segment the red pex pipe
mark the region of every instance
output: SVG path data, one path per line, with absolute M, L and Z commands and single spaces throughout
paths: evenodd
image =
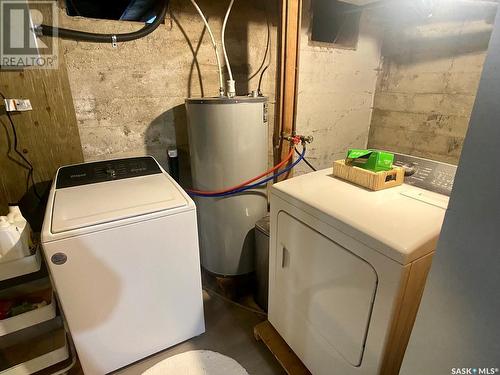
M 215 191 L 206 191 L 186 189 L 187 192 L 204 195 L 203 194 L 209 195 L 216 194 L 221 194 L 229 192 L 238 189 L 255 181 L 263 177 L 272 173 L 287 163 L 292 157 L 294 152 L 294 148 L 292 147 L 288 155 L 278 164 L 272 168 L 253 178 L 237 185 L 226 189 Z

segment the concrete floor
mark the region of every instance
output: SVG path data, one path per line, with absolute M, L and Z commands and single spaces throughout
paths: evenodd
M 155 355 L 119 371 L 115 372 L 114 375 L 138 375 L 155 364 L 168 357 L 191 350 L 211 350 L 228 356 L 234 359 L 242 365 L 250 375 L 263 375 L 286 374 L 278 362 L 262 342 L 257 342 L 253 335 L 253 328 L 256 324 L 265 319 L 265 316 L 252 312 L 228 302 L 219 296 L 211 292 L 207 293 L 203 292 L 205 314 L 206 332 L 201 335 Z M 78 365 L 71 371 L 69 375 L 84 375 Z

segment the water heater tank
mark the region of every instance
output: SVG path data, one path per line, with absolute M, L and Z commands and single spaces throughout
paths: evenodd
M 268 138 L 267 97 L 236 97 L 234 98 L 192 98 L 186 100 L 191 168 L 194 189 L 213 191 L 233 186 L 251 178 L 268 169 Z M 267 197 L 265 188 L 259 188 L 228 197 L 206 198 L 197 198 L 198 219 L 201 257 L 202 266 L 210 272 L 221 275 L 240 275 L 252 272 L 254 268 L 254 224 L 267 213 Z

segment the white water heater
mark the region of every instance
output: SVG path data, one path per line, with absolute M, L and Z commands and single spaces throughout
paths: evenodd
M 194 189 L 208 191 L 220 190 L 236 185 L 257 175 L 268 169 L 268 134 L 267 97 L 221 97 L 219 98 L 191 98 L 186 100 L 191 168 Z M 210 272 L 221 275 L 242 275 L 254 271 L 254 224 L 267 213 L 267 199 L 265 186 L 230 196 L 210 198 L 202 197 L 196 199 L 198 213 L 201 259 L 202 266 Z

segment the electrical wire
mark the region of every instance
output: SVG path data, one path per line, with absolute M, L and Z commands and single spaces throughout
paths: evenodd
M 230 81 L 229 85 L 228 94 L 231 94 L 232 88 L 233 85 L 234 87 L 234 81 L 230 64 L 225 44 L 225 32 L 228 19 L 234 2 L 234 0 L 231 0 L 224 18 L 222 28 L 222 36 L 221 34 L 223 52 L 226 65 L 229 77 L 229 81 Z
M 317 170 L 304 156 L 303 160 L 313 171 L 317 171 Z M 300 154 L 299 152 L 296 148 L 295 151 L 299 156 Z
M 217 46 L 215 40 L 214 36 L 206 18 L 198 5 L 195 0 L 191 0 L 192 5 L 193 5 L 199 14 L 203 21 L 207 29 L 214 49 L 219 75 L 219 92 L 220 96 L 224 96 L 225 91 L 223 78 L 223 74 Z
M 267 65 L 261 72 L 258 83 L 258 87 L 257 91 L 260 96 L 262 94 L 261 87 L 263 76 L 265 72 L 266 72 L 269 67 L 269 65 Z
M 262 95 L 261 86 L 264 74 L 268 69 L 271 63 L 272 57 L 272 50 L 271 45 L 272 41 L 271 37 L 270 26 L 269 18 L 267 10 L 267 2 L 266 4 L 266 13 L 267 35 L 267 40 L 265 54 L 265 58 L 269 53 L 269 59 L 267 64 L 263 69 L 260 74 L 259 78 L 257 91 L 259 95 Z
M 154 31 L 163 21 L 167 12 L 169 0 L 164 0 L 164 5 L 159 13 L 155 18 L 153 22 L 149 24 L 145 24 L 143 28 L 133 32 L 120 34 L 109 34 L 93 33 L 69 29 L 56 27 L 49 25 L 41 24 L 35 30 L 45 36 L 57 37 L 67 39 L 99 43 L 111 43 L 132 41 L 146 36 Z
M 267 13 L 267 9 L 266 12 L 266 21 L 267 27 L 266 46 L 262 60 L 258 68 L 249 77 L 248 75 L 247 81 L 251 80 L 255 77 L 259 76 L 262 70 L 265 66 L 268 61 L 268 53 L 270 42 L 270 27 L 268 18 Z
M 27 165 L 23 165 L 24 168 L 28 169 L 27 182 L 26 180 L 27 190 L 29 190 L 29 182 L 30 180 L 33 188 L 33 191 L 38 200 L 42 200 L 42 197 L 37 190 L 36 185 L 34 178 L 34 168 L 30 161 L 17 149 L 18 143 L 18 138 L 16 128 L 11 116 L 7 111 L 7 116 L 11 125 L 12 130 L 14 137 L 14 150 L 16 153 Z
M 293 154 L 293 149 L 291 149 L 288 155 L 279 164 L 255 177 L 242 183 L 232 187 L 220 190 L 214 191 L 205 191 L 189 189 L 186 192 L 203 195 L 208 195 L 219 194 L 229 192 L 238 189 L 255 181 L 275 171 L 280 168 L 284 165 L 292 158 Z
M 223 197 L 228 196 L 256 188 L 261 187 L 266 184 L 270 181 L 286 173 L 295 167 L 295 166 L 302 161 L 305 155 L 306 149 L 305 145 L 303 145 L 303 149 L 301 155 L 300 153 L 299 158 L 283 170 L 256 183 L 239 188 L 229 192 L 214 194 L 199 194 L 188 192 L 191 196 L 200 197 Z
M 6 115 L 8 119 L 11 126 L 12 131 L 14 138 L 13 144 L 13 148 L 16 154 L 23 160 L 26 165 L 19 163 L 26 169 L 28 169 L 27 181 L 26 182 L 28 191 L 29 187 L 29 182 L 31 181 L 34 193 L 36 197 L 40 200 L 42 199 L 41 195 L 37 192 L 36 185 L 34 178 L 34 168 L 30 161 L 19 151 L 18 146 L 18 137 L 16 128 L 13 120 L 6 107 Z M 4 94 L 0 92 L 0 96 L 5 100 L 7 99 Z

